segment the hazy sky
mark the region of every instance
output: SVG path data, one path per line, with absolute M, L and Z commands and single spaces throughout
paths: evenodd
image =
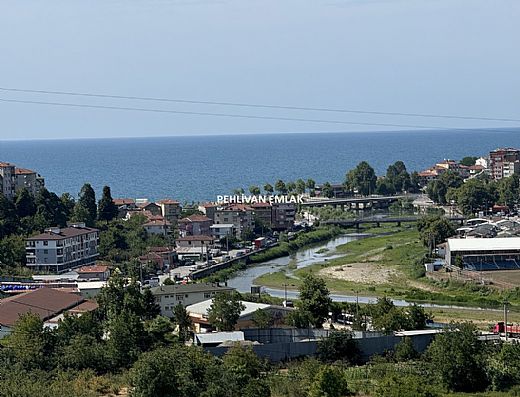
M 210 101 L 222 101 L 385 111 L 520 118 L 520 0 L 224 0 L 220 1 L 188 0 L 0 0 L 0 87 L 83 92 Z M 130 136 L 230 133 L 349 131 L 382 130 L 382 127 L 282 121 L 55 107 L 30 104 L 0 102 L 0 139 Z M 261 109 L 14 93 L 0 91 L 0 99 L 78 103 L 101 105 L 334 120 L 371 123 L 394 123 L 445 127 L 516 126 L 520 123 L 483 122 Z

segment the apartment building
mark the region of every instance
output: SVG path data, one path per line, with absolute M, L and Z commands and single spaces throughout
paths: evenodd
M 15 165 L 10 163 L 4 162 L 0 162 L 0 192 L 4 194 L 7 199 L 12 200 L 14 199 L 16 191 L 16 186 Z
M 98 229 L 86 227 L 81 223 L 64 228 L 52 228 L 46 229 L 44 233 L 31 237 L 26 240 L 26 256 L 27 266 L 33 270 L 57 273 L 65 272 L 71 269 L 86 265 L 93 265 L 98 255 L 99 233 Z
M 25 188 L 35 197 L 45 185 L 43 177 L 39 174 L 34 171 L 28 169 L 20 168 L 15 168 L 15 191 L 17 192 Z
M 254 229 L 254 210 L 249 206 L 242 204 L 232 204 L 219 207 L 215 210 L 214 219 L 214 224 L 233 224 L 235 228 L 237 238 L 242 238 L 245 232 Z
M 512 148 L 500 148 L 490 152 L 489 161 L 489 166 L 491 173 L 492 178 L 496 180 L 508 177 L 516 173 L 520 173 L 520 150 Z
M 156 204 L 160 207 L 162 216 L 168 221 L 172 224 L 176 224 L 180 217 L 182 209 L 179 202 L 174 200 L 169 199 L 165 199 L 157 202 Z
M 296 205 L 292 203 L 274 203 L 272 209 L 272 228 L 275 230 L 291 230 L 294 226 L 296 215 Z
M 204 215 L 197 215 L 195 214 L 188 217 L 179 220 L 179 229 L 181 236 L 200 235 L 204 235 L 211 236 L 210 228 L 214 221 L 208 217 Z

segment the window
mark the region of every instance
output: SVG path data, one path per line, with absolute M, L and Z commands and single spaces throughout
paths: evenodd
M 42 250 L 44 251 L 44 254 L 48 254 L 48 250 L 46 249 Z
M 46 246 L 48 246 L 48 241 L 43 241 L 43 245 Z
M 204 298 L 206 299 L 211 298 L 211 293 L 204 293 Z
M 177 301 L 181 301 L 183 300 L 183 296 L 182 294 L 178 294 L 177 296 L 176 294 L 176 299 Z

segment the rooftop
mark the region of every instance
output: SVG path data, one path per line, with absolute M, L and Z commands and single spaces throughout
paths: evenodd
M 179 201 L 174 200 L 170 199 L 164 199 L 159 201 L 158 200 L 157 204 L 168 204 L 172 205 L 179 204 Z
M 79 273 L 103 273 L 107 271 L 108 270 L 108 266 L 104 265 L 93 265 L 91 266 L 84 266 L 75 271 L 77 271 Z
M 193 283 L 191 284 L 184 284 L 166 285 L 150 288 L 153 295 L 173 294 L 178 293 L 208 292 L 217 291 L 231 291 L 235 288 L 220 285 L 213 283 Z
M 448 239 L 448 246 L 451 251 L 483 251 L 506 250 L 520 250 L 520 237 L 510 237 L 508 238 L 472 238 L 458 239 L 452 238 Z
M 194 215 L 189 216 L 180 220 L 179 222 L 205 222 L 210 221 L 212 220 L 208 217 L 204 215 L 198 215 L 194 214 Z
M 213 300 L 209 299 L 204 301 L 203 301 L 186 307 L 186 310 L 191 314 L 206 316 L 211 305 Z M 244 301 L 240 301 L 246 308 L 241 312 L 240 317 L 242 317 L 253 313 L 259 309 L 267 309 L 273 305 Z
M 36 172 L 29 169 L 20 168 L 16 168 L 15 170 L 15 174 L 21 175 L 36 174 Z
M 203 235 L 194 235 L 192 236 L 180 237 L 175 240 L 178 241 L 213 241 L 214 239 L 214 238 L 209 236 Z
M 135 199 L 127 198 L 117 198 L 113 199 L 113 201 L 116 206 L 125 205 L 135 205 Z
M 40 288 L 34 290 L 0 300 L 0 324 L 8 326 L 14 325 L 20 315 L 31 312 L 39 317 L 43 320 L 50 318 L 61 312 L 75 307 L 86 300 L 79 295 L 50 288 Z
M 84 227 L 73 227 L 59 228 L 53 229 L 49 229 L 43 233 L 30 237 L 27 240 L 33 241 L 38 240 L 60 240 L 87 234 L 94 232 L 98 232 L 99 230 L 94 228 Z

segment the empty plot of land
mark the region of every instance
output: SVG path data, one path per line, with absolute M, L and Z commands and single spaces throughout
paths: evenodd
M 496 283 L 499 287 L 502 283 L 506 287 L 515 287 L 520 286 L 520 270 L 498 270 L 494 271 L 482 271 L 482 277 L 487 280 L 491 280 L 495 285 Z
M 323 277 L 350 281 L 358 283 L 373 284 L 384 284 L 389 282 L 394 275 L 395 277 L 398 273 L 395 269 L 389 268 L 377 263 L 365 262 L 360 263 L 351 263 L 344 265 L 329 267 L 320 270 L 318 274 Z

